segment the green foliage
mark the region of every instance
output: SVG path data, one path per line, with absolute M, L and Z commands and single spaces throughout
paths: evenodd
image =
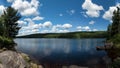
M 107 39 L 110 39 L 112 35 L 111 34 L 112 25 L 110 23 L 107 30 L 107 35 L 108 33 Z
M 113 13 L 113 15 L 112 19 L 113 23 L 108 26 L 108 30 L 107 31 L 108 35 L 107 40 L 109 42 L 113 42 L 113 47 L 109 50 L 107 50 L 108 56 L 113 60 L 114 60 L 112 64 L 111 63 L 111 68 L 120 68 L 120 58 L 116 58 L 120 56 L 120 8 L 117 7 L 117 11 L 116 9 Z
M 115 42 L 116 44 L 120 43 L 120 34 L 116 34 L 113 38 L 112 40 L 114 44 Z
M 13 40 L 13 39 L 18 33 L 18 29 L 19 31 L 20 27 L 18 27 L 18 23 L 17 22 L 21 17 L 17 10 L 13 9 L 15 8 L 9 7 L 8 8 L 4 10 L 4 12 L 0 17 L 0 49 L 5 48 L 11 50 L 13 50 L 15 48 L 15 44 Z
M 112 37 L 112 38 L 107 41 L 112 42 L 114 43 L 114 48 L 120 48 L 120 34 L 117 34 Z
M 4 48 L 9 49 L 14 49 L 15 44 L 13 40 L 12 39 L 0 36 L 0 49 Z
M 113 23 L 108 26 L 108 31 L 107 29 L 108 35 L 108 39 L 109 39 L 115 35 L 120 33 L 120 8 L 118 7 L 116 8 L 118 9 L 113 12 L 113 15 L 112 19 Z
M 4 36 L 14 38 L 18 33 L 18 29 L 19 31 L 20 27 L 18 27 L 18 23 L 17 22 L 21 17 L 17 10 L 13 9 L 15 8 L 9 7 L 4 11 L 4 12 L 2 16 L 1 15 L 2 19 L 2 22 L 1 22 L 5 28 L 4 31 L 5 32 Z
M 6 28 L 4 25 L 4 20 L 1 15 L 0 20 L 0 36 L 4 36 Z

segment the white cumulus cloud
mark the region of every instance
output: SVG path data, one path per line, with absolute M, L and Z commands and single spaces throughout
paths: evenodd
M 72 25 L 70 24 L 63 24 L 63 26 L 62 27 L 66 29 L 68 29 L 72 27 Z
M 76 27 L 77 31 L 91 31 L 91 28 L 88 26 L 78 26 Z
M 103 10 L 104 10 L 102 6 L 100 4 L 100 6 L 92 2 L 92 0 L 84 0 L 86 1 L 82 4 L 82 8 L 86 10 L 87 10 L 86 13 L 88 16 L 93 17 L 99 17 L 100 15 L 100 11 Z
M 50 21 L 45 21 L 47 22 L 43 23 L 43 27 L 47 27 L 48 28 L 52 26 L 52 22 Z
M 28 18 L 23 19 L 28 22 L 28 26 L 33 26 L 35 24 L 32 19 Z
M 90 31 L 91 30 L 89 26 L 84 26 L 83 29 L 87 31 Z
M 78 30 L 83 28 L 81 27 L 83 26 L 78 26 L 77 28 Z
M 33 20 L 43 20 L 45 18 L 43 17 L 37 16 L 32 19 Z
M 38 10 L 39 2 L 38 0 L 31 0 L 31 2 L 30 2 L 26 0 L 14 0 L 13 4 L 12 2 L 12 7 L 18 10 L 21 14 L 22 15 L 24 16 L 37 15 L 39 14 Z
M 56 24 L 58 25 L 54 25 L 51 30 L 50 32 L 55 33 L 61 33 L 70 32 L 69 28 L 73 27 L 72 26 L 71 24 Z
M 71 31 L 65 29 L 64 30 L 60 30 L 57 32 L 62 33 L 66 33 Z
M 113 6 L 108 8 L 110 9 L 104 13 L 103 18 L 107 20 L 111 21 L 113 15 L 113 11 L 118 9 L 115 7 L 117 6 Z
M 49 30 L 42 30 L 41 33 L 49 33 Z
M 90 21 L 89 24 L 93 25 L 95 22 L 96 21 Z
M 27 25 L 27 22 L 23 21 L 17 21 L 17 22 L 19 26 L 23 26 Z

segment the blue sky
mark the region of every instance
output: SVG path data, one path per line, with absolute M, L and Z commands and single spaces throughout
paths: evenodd
M 18 22 L 21 27 L 20 32 L 19 30 L 19 35 L 33 34 L 36 33 L 61 33 L 66 32 L 83 31 L 102 31 L 107 29 L 108 23 L 109 25 L 112 21 L 111 22 L 112 13 L 120 3 L 120 1 L 118 0 L 1 0 L 0 3 L 0 13 L 1 15 L 3 11 L 7 6 L 11 6 L 16 9 L 17 9 L 22 16 L 22 17 Z

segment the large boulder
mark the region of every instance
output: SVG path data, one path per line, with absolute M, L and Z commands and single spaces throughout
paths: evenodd
M 0 68 L 41 68 L 43 67 L 32 62 L 31 61 L 29 57 L 28 58 L 28 54 L 27 56 L 26 54 L 13 51 L 9 51 L 11 50 L 7 51 L 2 51 L 0 54 Z

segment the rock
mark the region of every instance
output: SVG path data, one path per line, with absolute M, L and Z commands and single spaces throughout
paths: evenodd
M 41 68 L 41 67 L 39 67 L 40 66 L 34 63 L 32 63 L 32 61 L 31 62 L 29 56 L 23 53 L 19 53 L 14 51 L 10 51 L 10 50 L 9 51 L 4 51 L 0 53 L 0 68 Z M 31 63 L 32 63 L 32 64 Z

